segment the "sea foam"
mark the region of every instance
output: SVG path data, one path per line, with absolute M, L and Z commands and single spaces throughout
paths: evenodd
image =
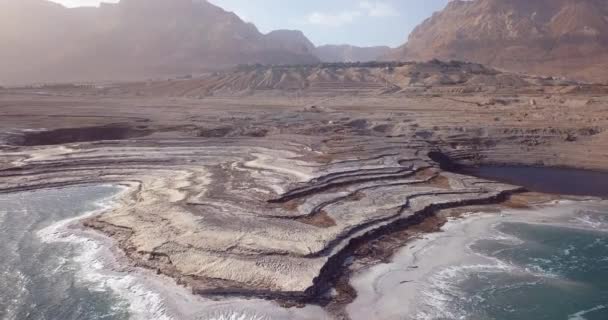
M 74 246 L 76 255 L 72 259 L 79 267 L 76 273 L 77 279 L 86 284 L 91 290 L 103 292 L 111 291 L 125 301 L 120 306 L 128 309 L 131 319 L 138 320 L 146 320 L 150 319 L 161 320 L 173 320 L 166 310 L 165 304 L 161 296 L 149 288 L 136 276 L 128 273 L 112 271 L 107 258 L 109 251 L 108 244 L 101 239 L 90 237 L 70 227 L 83 219 L 97 215 L 112 208 L 115 204 L 115 199 L 125 192 L 128 188 L 123 188 L 117 195 L 94 202 L 95 209 L 76 217 L 62 220 L 36 232 L 43 243 L 67 243 Z

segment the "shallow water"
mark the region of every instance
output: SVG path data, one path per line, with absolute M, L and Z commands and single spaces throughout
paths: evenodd
M 49 243 L 43 242 L 39 232 L 59 221 L 79 216 L 84 213 L 100 209 L 103 203 L 119 192 L 119 188 L 108 186 L 90 186 L 75 188 L 38 191 L 4 195 L 0 195 L 0 272 L 0 319 L 63 319 L 128 319 L 129 315 L 125 303 L 109 290 L 101 290 L 77 279 L 76 275 L 80 265 L 73 259 L 81 248 L 68 243 Z
M 502 320 L 529 319 L 584 319 L 593 320 L 608 319 L 608 234 L 603 232 L 520 223 L 503 223 L 496 228 L 505 235 L 505 239 L 481 240 L 471 245 L 474 251 L 497 260 L 495 267 L 465 269 L 466 265 L 461 267 L 459 272 L 453 270 L 453 277 L 447 276 L 451 283 L 444 288 L 453 299 L 449 304 L 462 319 L 498 319 Z
M 502 215 L 478 213 L 468 215 L 465 219 L 450 220 L 443 228 L 443 232 L 429 234 L 409 244 L 395 255 L 392 262 L 375 266 L 353 277 L 351 283 L 358 293 L 357 299 L 346 309 L 353 320 L 375 319 L 426 320 L 509 320 L 513 319 L 580 320 L 608 319 L 608 201 L 561 201 L 549 206 L 527 210 L 505 210 Z

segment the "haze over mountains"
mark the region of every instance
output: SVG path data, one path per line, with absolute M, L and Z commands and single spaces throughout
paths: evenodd
M 117 4 L 103 4 L 98 8 L 80 8 L 68 9 L 60 5 L 43 0 L 0 0 L 0 40 L 3 48 L 0 52 L 1 81 L 24 82 L 35 81 L 132 79 L 169 74 L 185 74 L 230 66 L 243 63 L 274 63 L 279 64 L 314 63 L 320 61 L 313 54 L 314 46 L 301 32 L 284 30 L 261 34 L 253 24 L 243 22 L 236 14 L 230 13 L 203 0 L 123 0 Z
M 379 60 L 391 52 L 391 48 L 387 46 L 361 47 L 349 45 L 324 45 L 316 48 L 315 53 L 323 62 L 356 62 L 360 61 L 363 62 Z
M 451 1 L 444 10 L 433 15 L 414 30 L 407 43 L 396 49 L 385 47 L 362 48 L 348 45 L 329 45 L 316 47 L 301 31 L 281 30 L 263 34 L 253 24 L 244 22 L 237 16 L 203 0 L 123 0 L 116 4 L 103 4 L 98 8 L 69 8 L 44 0 L 0 0 L 0 71 L 0 84 L 77 81 L 125 80 L 193 74 L 222 69 L 240 64 L 314 64 L 320 62 L 345 62 L 379 60 L 429 60 L 434 58 L 477 62 L 504 69 L 546 75 L 559 75 L 591 81 L 606 81 L 608 74 L 608 3 L 604 0 L 497 0 Z
M 420 25 L 412 32 L 407 43 L 388 58 L 412 60 L 424 60 L 433 58 L 465 60 L 478 62 L 510 70 L 550 75 L 562 75 L 582 79 L 600 81 L 608 81 L 608 1 L 602 0 L 487 0 L 465 1 L 456 0 L 449 3 L 444 10 L 435 14 Z

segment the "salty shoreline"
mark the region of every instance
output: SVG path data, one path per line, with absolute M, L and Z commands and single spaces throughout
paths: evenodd
M 495 270 L 508 270 L 513 267 L 495 259 L 474 252 L 469 246 L 478 240 L 485 239 L 497 239 L 503 236 L 495 228 L 504 222 L 516 222 L 593 230 L 597 229 L 571 219 L 576 216 L 576 208 L 608 206 L 607 202 L 598 200 L 588 201 L 575 201 L 563 200 L 528 209 L 503 209 L 501 214 L 491 213 L 472 213 L 457 219 L 452 219 L 444 225 L 441 232 L 428 234 L 410 243 L 393 256 L 392 262 L 372 267 L 354 276 L 351 281 L 358 294 L 357 299 L 346 308 L 352 320 L 365 319 L 432 319 L 444 317 L 457 319 L 464 316 L 451 312 L 446 304 L 449 299 L 431 288 L 449 285 L 441 283 L 441 274 L 453 276 L 455 272 L 464 272 L 455 267 L 462 265 L 472 268 Z M 503 237 L 513 242 L 513 237 Z
M 79 216 L 59 221 L 39 231 L 38 235 L 44 243 L 68 243 L 77 247 L 78 254 L 73 259 L 81 266 L 77 273 L 79 281 L 93 290 L 104 291 L 110 290 L 127 302 L 130 318 L 136 320 L 153 319 L 157 320 L 186 319 L 231 319 L 235 317 L 248 317 L 248 319 L 266 319 L 285 318 L 302 320 L 325 319 L 327 316 L 321 308 L 313 306 L 296 309 L 286 309 L 271 301 L 256 299 L 224 299 L 212 300 L 193 294 L 188 288 L 178 284 L 172 278 L 158 274 L 148 269 L 132 266 L 132 262 L 117 245 L 113 239 L 95 230 L 82 226 L 82 222 L 114 208 L 121 202 L 131 196 L 133 189 L 125 186 L 120 186 L 121 191 L 111 197 L 96 202 L 97 209 L 85 213 Z
M 160 298 L 151 291 L 141 284 L 141 279 L 137 279 L 139 271 L 130 270 L 124 258 L 111 239 L 81 225 L 82 221 L 99 215 L 113 208 L 131 192 L 130 188 L 125 186 L 111 186 L 120 189 L 117 193 L 109 198 L 103 199 L 95 202 L 96 210 L 86 212 L 79 216 L 59 221 L 39 231 L 38 235 L 44 243 L 63 243 L 74 245 L 78 254 L 72 259 L 81 266 L 77 273 L 77 279 L 86 286 L 98 291 L 111 291 L 127 302 L 130 315 L 134 319 L 150 319 L 169 320 Z M 69 192 L 70 187 L 62 189 Z
M 136 195 L 139 186 L 133 185 L 116 186 L 122 190 L 112 197 L 97 203 L 98 209 L 58 222 L 38 232 L 45 242 L 66 242 L 80 246 L 80 253 L 75 259 L 81 266 L 79 278 L 93 285 L 94 290 L 111 290 L 129 303 L 129 310 L 132 319 L 212 319 L 238 315 L 259 319 L 287 318 L 308 320 L 330 318 L 320 306 L 309 306 L 299 309 L 287 309 L 272 301 L 252 298 L 248 299 L 230 298 L 211 300 L 192 293 L 188 287 L 176 283 L 174 279 L 157 273 L 149 269 L 137 267 L 117 244 L 115 238 L 109 237 L 93 229 L 83 226 L 82 222 L 129 203 Z M 420 302 L 420 292 L 425 292 L 425 278 L 438 269 L 464 261 L 483 266 L 493 262 L 472 252 L 469 247 L 472 241 L 483 237 L 499 223 L 509 221 L 523 221 L 530 223 L 565 225 L 570 214 L 556 209 L 562 206 L 575 206 L 596 201 L 579 199 L 555 201 L 521 210 L 503 208 L 502 213 L 466 214 L 455 220 L 450 220 L 444 226 L 442 221 L 430 222 L 443 225 L 442 232 L 434 232 L 429 224 L 429 230 L 421 229 L 422 238 L 409 242 L 396 253 L 389 264 L 372 263 L 364 272 L 355 272 L 350 281 L 358 295 L 354 302 L 345 307 L 352 320 L 374 318 L 391 319 L 404 317 L 399 312 L 405 310 L 418 310 Z M 492 204 L 487 209 L 501 207 Z M 572 226 L 584 227 L 582 222 Z
M 572 208 L 588 204 L 599 206 L 608 204 L 598 200 L 560 200 L 527 209 L 518 210 L 505 208 L 500 212 L 465 214 L 456 219 L 449 219 L 439 232 L 423 233 L 421 237 L 409 242 L 394 255 L 391 263 L 372 265 L 361 272 L 357 272 L 350 278 L 351 284 L 357 292 L 357 298 L 345 308 L 352 320 L 373 318 L 392 319 L 402 319 L 407 314 L 413 319 L 425 319 L 430 317 L 423 308 L 431 303 L 433 308 L 441 308 L 442 299 L 436 292 L 428 293 L 429 277 L 439 271 L 464 262 L 480 268 L 508 268 L 472 251 L 469 246 L 477 240 L 486 238 L 497 225 L 506 222 L 519 222 L 593 229 L 597 227 L 578 220 L 572 221 Z M 79 254 L 74 258 L 81 266 L 78 275 L 81 280 L 93 286 L 94 290 L 111 290 L 128 302 L 131 319 L 221 319 L 237 316 L 246 316 L 252 319 L 272 319 L 277 318 L 300 319 L 322 319 L 330 317 L 319 307 L 311 306 L 300 309 L 286 309 L 271 301 L 255 299 L 232 299 L 210 300 L 194 294 L 186 287 L 176 284 L 173 278 L 157 274 L 149 269 L 134 267 L 124 252 L 117 247 L 114 239 L 81 225 L 82 221 L 112 209 L 131 195 L 132 189 L 122 185 L 116 195 L 96 203 L 97 209 L 76 217 L 60 221 L 38 232 L 44 242 L 66 242 L 79 246 Z M 444 312 L 441 316 L 458 316 Z
M 129 303 L 129 309 L 132 319 L 212 319 L 238 315 L 259 319 L 287 318 L 292 319 L 323 319 L 329 317 L 321 307 L 311 306 L 300 309 L 286 309 L 274 302 L 266 300 L 229 298 L 218 300 L 210 300 L 194 294 L 186 287 L 176 284 L 174 279 L 156 273 L 152 270 L 137 267 L 116 244 L 114 239 L 81 225 L 82 221 L 95 217 L 120 205 L 126 205 L 138 190 L 135 185 L 116 186 L 120 191 L 115 195 L 98 202 L 95 210 L 86 212 L 79 216 L 59 221 L 37 233 L 46 242 L 64 242 L 78 245 L 80 254 L 74 258 L 81 266 L 78 276 L 83 281 L 92 285 L 93 290 L 111 290 Z M 518 222 L 559 225 L 593 229 L 598 227 L 583 220 L 572 221 L 570 208 L 587 204 L 606 205 L 602 201 L 578 199 L 578 200 L 561 200 L 521 210 L 504 209 L 501 214 L 495 213 L 464 215 L 462 219 L 452 220 L 443 226 L 442 232 L 427 231 L 421 239 L 409 242 L 395 255 L 391 263 L 372 265 L 364 272 L 355 274 L 350 281 L 358 294 L 357 300 L 346 307 L 352 320 L 380 317 L 384 319 L 403 318 L 399 311 L 419 309 L 420 292 L 425 292 L 425 278 L 438 269 L 464 261 L 481 266 L 488 265 L 493 262 L 472 252 L 469 247 L 471 242 L 484 236 L 498 224 L 504 222 Z M 494 208 L 499 206 L 493 205 L 486 208 Z
M 40 96 L 23 89 L 9 93 L 2 111 L 5 131 L 0 132 L 0 147 L 4 156 L 0 163 L 0 194 L 62 186 L 133 183 L 139 189 L 120 201 L 122 206 L 85 220 L 83 230 L 71 230 L 101 239 L 95 244 L 120 260 L 114 271 L 129 275 L 144 272 L 150 279 L 167 279 L 159 288 L 177 286 L 189 297 L 191 287 L 204 306 L 229 307 L 231 301 L 255 301 L 275 311 L 276 303 L 259 299 L 280 300 L 284 307 L 312 303 L 338 319 L 356 294 L 347 282 L 351 273 L 387 261 L 407 241 L 444 224 L 431 218 L 424 221 L 419 230 L 407 223 L 418 223 L 437 205 L 462 207 L 477 201 L 501 202 L 496 197 L 519 188 L 443 170 L 428 154 L 435 153 L 462 164 L 506 163 L 544 166 L 567 166 L 597 170 L 606 168 L 606 136 L 603 129 L 608 121 L 601 109 L 607 100 L 596 97 L 587 105 L 588 94 L 554 94 L 542 100 L 536 92 L 505 91 L 518 97 L 505 100 L 503 94 L 463 94 L 442 86 L 425 93 L 397 96 L 351 96 L 337 91 L 332 100 L 309 95 L 297 100 L 285 96 L 209 97 L 193 100 L 185 96 L 149 96 L 119 84 L 125 94 L 102 93 L 91 90 L 65 92 L 58 89 L 53 96 Z M 185 319 L 193 313 L 180 313 L 185 299 L 174 293 L 176 302 L 167 303 L 165 310 Z M 279 315 L 299 313 L 296 308 L 277 311 Z M 528 109 L 528 100 L 535 99 L 536 108 Z M 216 304 L 204 298 L 228 299 Z

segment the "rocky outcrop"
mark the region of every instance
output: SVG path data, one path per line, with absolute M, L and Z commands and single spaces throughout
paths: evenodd
M 0 83 L 15 83 L 136 79 L 189 74 L 247 63 L 288 64 L 314 63 L 319 61 L 313 54 L 313 45 L 300 32 L 276 31 L 267 35 L 260 33 L 253 24 L 245 23 L 236 15 L 213 5 L 204 0 L 124 0 L 116 4 L 103 4 L 98 8 L 81 8 L 69 9 L 45 0 L 1 0 L 0 5 L 0 40 L 4 46 L 0 53 Z
M 421 63 L 391 62 L 348 63 L 327 63 L 315 65 L 279 66 L 252 65 L 189 80 L 137 83 L 108 90 L 109 93 L 136 93 L 142 95 L 165 95 L 203 98 L 211 96 L 258 95 L 288 95 L 337 96 L 346 94 L 364 96 L 371 95 L 424 94 L 460 94 L 512 92 L 543 92 L 548 93 L 568 90 L 577 91 L 593 91 L 597 93 L 608 92 L 608 87 L 599 85 L 586 85 L 573 81 L 503 72 L 479 64 L 454 61 L 449 62 L 433 61 Z
M 131 192 L 116 209 L 87 221 L 86 225 L 112 236 L 136 266 L 150 268 L 175 278 L 199 294 L 218 296 L 252 296 L 314 302 L 324 297 L 332 285 L 327 279 L 339 272 L 350 253 L 350 243 L 358 239 L 376 239 L 395 224 L 406 226 L 432 214 L 437 209 L 493 201 L 519 188 L 438 170 L 430 159 L 401 144 L 384 143 L 385 139 L 360 133 L 349 137 L 326 139 L 321 135 L 298 134 L 296 125 L 291 134 L 260 138 L 196 138 L 184 137 L 165 141 L 140 137 L 123 140 L 70 143 L 60 146 L 36 146 L 2 153 L 11 163 L 0 171 L 0 193 L 68 185 L 113 183 L 131 186 Z M 286 126 L 291 121 L 288 116 L 279 123 L 274 119 L 256 119 L 257 126 Z M 306 114 L 305 118 L 312 120 L 326 117 L 321 114 Z
M 606 67 L 608 60 L 608 6 L 605 1 L 593 0 L 484 0 L 465 1 L 458 0 L 449 2 L 444 10 L 436 13 L 417 27 L 411 34 L 407 43 L 392 54 L 393 58 L 412 60 L 426 60 L 434 58 L 472 61 L 510 70 L 547 75 L 558 75 L 587 80 L 600 81 L 608 81 L 608 71 Z

